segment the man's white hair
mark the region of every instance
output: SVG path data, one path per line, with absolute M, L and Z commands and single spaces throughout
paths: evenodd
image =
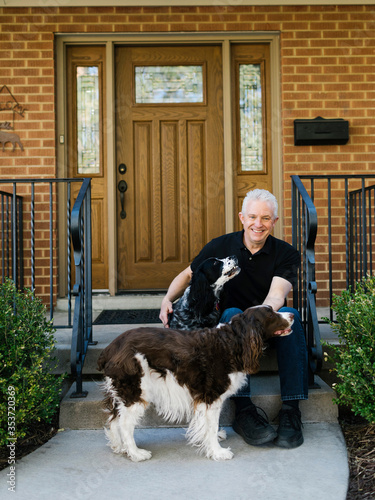
M 243 201 L 242 208 L 242 213 L 246 216 L 246 209 L 248 202 L 256 200 L 270 203 L 273 208 L 273 216 L 275 220 L 278 216 L 278 203 L 276 197 L 271 193 L 267 190 L 261 189 L 255 189 L 248 192 L 245 197 Z

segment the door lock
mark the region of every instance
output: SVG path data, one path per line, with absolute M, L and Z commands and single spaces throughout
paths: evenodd
M 125 219 L 126 217 L 126 212 L 124 209 L 125 197 L 125 193 L 128 187 L 126 181 L 122 180 L 118 183 L 118 189 L 120 192 L 121 211 L 120 214 L 121 219 Z
M 124 174 L 126 173 L 127 168 L 125 164 L 123 163 L 121 163 L 118 167 L 119 173 L 123 175 Z

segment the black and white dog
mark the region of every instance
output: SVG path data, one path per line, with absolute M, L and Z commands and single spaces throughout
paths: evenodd
M 223 259 L 213 258 L 206 259 L 197 269 L 193 274 L 191 282 L 180 299 L 173 306 L 173 311 L 169 317 L 169 328 L 190 330 L 207 327 L 213 327 L 218 324 L 221 314 L 219 303 L 222 297 L 224 284 L 237 275 L 240 271 L 237 258 L 234 255 Z

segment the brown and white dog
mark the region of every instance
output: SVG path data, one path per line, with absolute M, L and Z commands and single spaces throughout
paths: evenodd
M 168 421 L 179 422 L 186 418 L 190 421 L 187 433 L 189 442 L 198 447 L 205 456 L 217 460 L 231 459 L 234 455 L 229 448 L 222 448 L 217 440 L 226 438 L 225 431 L 219 431 L 219 416 L 224 401 L 239 390 L 246 381 L 246 374 L 256 373 L 259 369 L 259 359 L 263 351 L 265 341 L 274 336 L 284 336 L 290 334 L 294 319 L 293 314 L 275 312 L 270 306 L 255 306 L 232 318 L 231 323 L 222 325 L 218 328 L 190 331 L 148 327 L 132 329 L 122 334 L 103 350 L 98 361 L 98 368 L 105 373 L 105 401 L 107 410 L 110 414 L 106 434 L 115 453 L 125 453 L 133 462 L 151 458 L 151 452 L 137 447 L 134 438 L 134 429 L 144 413 L 148 403 L 153 403 L 157 412 Z

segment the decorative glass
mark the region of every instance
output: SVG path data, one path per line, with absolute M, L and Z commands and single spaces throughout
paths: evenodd
M 239 64 L 239 73 L 240 121 L 241 160 L 241 171 L 263 171 L 263 165 L 262 103 L 261 72 L 261 68 L 259 64 Z
M 77 135 L 78 175 L 100 174 L 100 138 L 99 123 L 100 111 L 99 88 L 99 75 L 98 66 L 77 66 Z
M 190 65 L 186 66 L 139 66 L 135 68 L 135 102 L 140 104 L 173 103 L 203 103 L 203 68 L 200 64 L 195 66 Z

